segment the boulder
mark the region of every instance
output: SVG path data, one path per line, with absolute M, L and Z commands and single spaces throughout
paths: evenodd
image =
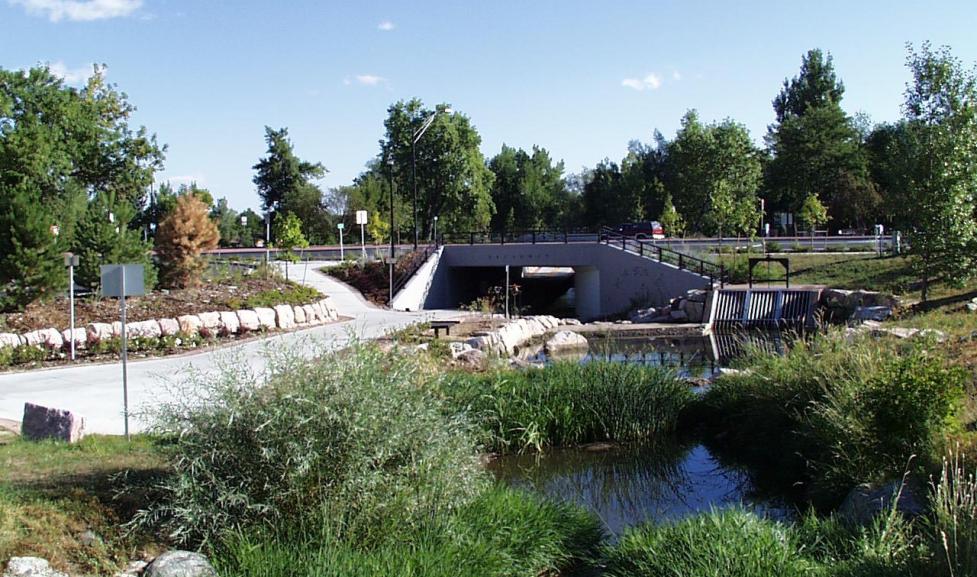
M 69 411 L 44 407 L 30 403 L 25 403 L 23 418 L 21 426 L 21 435 L 28 440 L 38 440 L 53 439 L 73 443 L 82 439 L 84 435 L 84 419 Z
M 203 325 L 201 319 L 196 315 L 184 315 L 178 317 L 177 320 L 180 332 L 190 336 L 195 336 L 199 334 Z
M 51 350 L 59 350 L 64 346 L 65 342 L 61 332 L 53 328 L 49 328 L 28 332 L 23 335 L 24 344 L 31 346 L 42 347 Z
M 254 310 L 246 309 L 241 309 L 236 312 L 241 332 L 250 332 L 259 330 L 261 326 L 259 318 L 257 314 Z
M 86 330 L 87 341 L 90 346 L 113 338 L 112 325 L 108 323 L 92 323 L 87 325 Z
M 232 311 L 219 311 L 220 326 L 219 331 L 221 335 L 225 336 L 238 334 L 240 331 L 240 323 L 237 314 Z
M 977 303 L 972 302 L 968 302 L 967 304 L 966 302 L 966 309 L 970 312 L 977 312 Z
M 221 327 L 221 320 L 219 312 L 205 312 L 198 315 L 201 322 L 200 333 L 206 337 L 215 337 L 219 335 Z
M 273 330 L 277 328 L 275 310 L 264 307 L 256 307 L 254 310 L 259 320 L 260 328 L 266 330 Z
M 76 350 L 86 348 L 87 344 L 87 334 L 85 329 L 80 327 L 76 327 L 72 335 L 72 329 L 65 329 L 62 333 L 62 337 L 65 349 L 70 349 L 71 342 L 74 341 Z
M 278 305 L 273 307 L 275 312 L 277 326 L 281 329 L 290 329 L 295 327 L 295 323 L 294 312 L 291 306 L 286 304 Z
M 483 366 L 485 362 L 486 356 L 484 352 L 476 349 L 472 349 L 459 354 L 456 358 L 456 360 L 460 365 L 471 368 L 479 368 Z
M 474 350 L 472 346 L 468 343 L 454 342 L 449 342 L 449 349 L 453 358 L 456 359 L 460 356 L 470 351 Z
M 121 332 L 122 326 L 121 321 L 114 321 L 111 326 L 112 326 L 112 336 L 117 338 L 121 338 Z
M 688 322 L 689 318 L 688 314 L 682 310 L 672 310 L 669 315 L 670 320 L 673 322 Z
M 589 346 L 586 338 L 579 334 L 571 331 L 559 331 L 547 340 L 545 344 L 545 349 L 548 355 L 556 354 L 563 351 L 585 349 Z
M 174 550 L 163 553 L 154 559 L 145 569 L 143 573 L 143 577 L 217 577 L 217 573 L 204 556 L 199 553 L 187 551 Z
M 317 306 L 314 304 L 306 304 L 301 307 L 305 313 L 307 323 L 312 324 L 321 324 L 323 320 L 322 318 L 321 307 Z
M 159 319 L 158 322 L 162 336 L 175 336 L 182 331 L 179 323 L 176 319 L 168 318 Z
M 890 509 L 894 499 L 898 496 L 896 509 L 908 517 L 913 518 L 926 514 L 926 500 L 925 491 L 921 491 L 911 484 L 903 485 L 901 480 L 893 480 L 877 485 L 859 485 L 852 489 L 845 498 L 838 510 L 838 514 L 844 519 L 852 523 L 863 525 L 870 523 L 877 515 Z
M 580 320 L 573 318 L 566 318 L 561 320 L 561 324 L 568 326 L 579 326 L 583 324 Z
M 695 301 L 688 300 L 685 305 L 685 312 L 688 318 L 689 322 L 696 323 L 700 323 L 704 322 L 705 302 Z
M 0 333 L 0 348 L 5 347 L 17 347 L 23 344 L 23 341 L 19 335 L 12 333 Z
M 887 307 L 891 309 L 897 308 L 900 303 L 898 298 L 890 294 L 874 291 L 857 290 L 849 293 L 847 300 L 847 305 L 849 308 L 866 307 Z
M 856 307 L 852 316 L 852 320 L 857 321 L 864 321 L 868 320 L 879 321 L 883 321 L 892 315 L 892 308 L 888 306 L 859 306 Z
M 156 320 L 145 320 L 147 321 L 130 322 L 132 323 L 127 322 L 127 333 L 128 337 L 153 338 L 159 338 L 162 334 L 159 324 Z
M 849 306 L 849 297 L 854 292 L 850 290 L 829 288 L 822 291 L 820 298 L 821 304 L 827 307 L 836 307 L 843 308 Z
M 43 559 L 35 557 L 11 557 L 3 573 L 3 577 L 69 577 L 64 573 L 52 569 L 47 561 Z
M 686 300 L 690 302 L 701 303 L 705 303 L 708 293 L 708 291 L 701 289 L 691 289 L 687 291 Z
M 306 324 L 308 321 L 306 313 L 304 308 L 300 305 L 296 305 L 292 307 L 293 309 L 293 313 L 294 319 L 296 324 Z
M 338 319 L 339 315 L 333 304 L 331 299 L 326 298 L 319 301 L 320 307 L 324 316 L 324 320 L 329 321 L 333 321 Z

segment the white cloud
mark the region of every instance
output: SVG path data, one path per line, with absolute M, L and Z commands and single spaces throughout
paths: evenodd
M 94 72 L 94 65 L 90 64 L 74 68 L 70 68 L 62 61 L 55 61 L 57 62 L 48 63 L 48 67 L 52 74 L 63 79 L 66 84 L 76 86 L 84 85 Z M 103 68 L 103 76 L 108 72 Z
M 376 86 L 386 82 L 385 78 L 376 75 L 366 74 L 361 75 L 357 75 L 355 79 L 358 84 L 369 86 Z
M 395 30 L 396 26 L 393 22 L 388 20 L 384 20 L 378 24 L 377 28 L 382 31 L 390 31 Z
M 89 21 L 128 16 L 142 6 L 142 0 L 8 0 L 9 5 L 22 5 L 29 14 L 35 14 L 45 16 L 52 22 L 57 22 L 63 19 L 74 21 Z
M 673 71 L 672 76 L 675 81 L 679 81 L 683 78 L 680 72 L 676 70 L 677 71 Z
M 638 91 L 651 90 L 657 90 L 662 84 L 662 80 L 658 75 L 651 73 L 641 79 L 637 78 L 626 78 L 622 80 L 621 85 Z

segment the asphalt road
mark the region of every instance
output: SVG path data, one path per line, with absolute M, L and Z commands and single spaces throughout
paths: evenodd
M 380 309 L 364 301 L 361 296 L 345 285 L 317 272 L 323 262 L 291 265 L 289 270 L 290 278 L 303 282 L 332 297 L 340 314 L 352 319 L 189 354 L 131 361 L 127 364 L 131 431 L 139 431 L 147 426 L 137 415 L 146 408 L 163 401 L 177 400 L 179 393 L 175 387 L 187 381 L 190 371 L 200 371 L 205 378 L 225 363 L 241 366 L 245 364 L 259 374 L 268 364 L 268 354 L 285 349 L 307 358 L 346 347 L 353 339 L 366 340 L 375 338 L 412 323 L 435 318 L 455 318 L 464 314 L 457 311 L 426 311 L 409 313 Z M 120 434 L 124 432 L 122 371 L 120 362 L 97 364 L 80 363 L 69 367 L 0 374 L 0 419 L 20 420 L 25 402 L 70 410 L 85 417 L 88 433 Z

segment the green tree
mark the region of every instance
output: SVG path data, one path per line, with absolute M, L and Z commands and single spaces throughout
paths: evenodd
M 938 277 L 955 284 L 974 276 L 977 227 L 974 218 L 975 204 L 974 195 L 977 188 L 977 79 L 973 69 L 966 70 L 946 47 L 935 51 L 925 42 L 918 52 L 909 45 L 907 63 L 913 78 L 906 91 L 904 107 L 905 141 L 901 162 L 904 172 L 900 181 L 905 183 L 907 197 L 913 200 L 903 206 L 903 220 L 914 224 L 906 231 L 911 252 L 919 256 L 915 261 L 922 284 L 922 299 L 927 300 L 931 282 Z
M 0 195 L 4 200 L 5 213 L 3 217 L 13 224 L 0 232 L 4 262 L 0 267 L 0 290 L 23 306 L 25 297 L 49 295 L 65 283 L 55 274 L 47 274 L 48 264 L 37 259 L 55 249 L 73 245 L 78 222 L 86 211 L 89 199 L 105 193 L 135 209 L 140 206 L 157 170 L 161 168 L 165 151 L 144 128 L 131 129 L 128 121 L 134 109 L 123 94 L 104 81 L 104 70 L 98 66 L 84 88 L 77 89 L 67 86 L 45 66 L 23 71 L 0 70 Z M 53 223 L 61 229 L 57 245 L 51 247 L 40 230 L 49 230 Z
M 456 111 L 448 113 L 448 104 L 439 105 L 433 110 L 425 108 L 419 99 L 398 102 L 388 108 L 388 116 L 385 121 L 386 137 L 381 143 L 381 153 L 377 161 L 392 158 L 396 167 L 397 183 L 396 188 L 404 202 L 410 205 L 413 201 L 413 189 L 411 181 L 411 142 L 427 120 L 431 121 L 429 127 L 415 146 L 418 223 L 419 237 L 428 239 L 433 232 L 434 216 L 438 216 L 440 230 L 451 231 L 478 230 L 487 227 L 495 210 L 491 195 L 494 174 L 488 169 L 480 149 L 481 138 L 467 116 Z
M 302 231 L 302 224 L 300 219 L 295 215 L 291 213 L 286 213 L 283 217 L 278 219 L 275 223 L 275 246 L 280 249 L 279 258 L 290 262 L 296 262 L 299 258 L 293 251 L 297 248 L 304 248 L 310 246 Z
M 51 226 L 56 223 L 40 201 L 40 190 L 29 182 L 24 182 L 15 187 L 4 187 L 0 192 L 0 246 L 5 247 L 0 253 L 0 279 L 4 280 L 0 288 L 0 310 L 9 311 L 18 309 L 38 299 L 50 296 L 67 284 L 60 254 L 63 243 L 59 241 L 59 236 L 52 234 Z
M 640 200 L 628 195 L 623 183 L 623 177 L 619 166 L 608 159 L 604 160 L 585 176 L 582 196 L 583 224 L 591 228 L 599 226 L 614 226 L 621 223 L 643 220 L 644 212 Z
M 492 196 L 496 211 L 491 220 L 491 230 L 527 230 L 559 227 L 565 224 L 568 194 L 563 176 L 563 162 L 554 164 L 545 148 L 533 147 L 532 154 L 503 145 L 501 152 L 490 160 L 488 165 L 494 176 Z
M 828 219 L 827 209 L 821 202 L 816 193 L 811 193 L 806 197 L 797 214 L 797 220 L 807 229 L 811 231 L 812 235 L 817 228 L 827 223 Z
M 684 217 L 692 231 L 714 234 L 748 234 L 751 222 L 758 220 L 758 202 L 756 194 L 761 181 L 762 171 L 761 152 L 754 146 L 746 127 L 728 119 L 720 123 L 704 125 L 699 121 L 697 113 L 692 109 L 683 117 L 682 124 L 674 139 L 667 144 L 667 156 L 665 160 L 664 181 L 665 190 L 671 195 L 676 208 Z
M 135 215 L 135 210 L 127 199 L 117 200 L 112 193 L 97 193 L 89 204 L 78 224 L 75 236 L 72 240 L 71 251 L 79 256 L 80 264 L 75 270 L 75 280 L 79 284 L 96 290 L 100 283 L 100 266 L 107 264 L 121 264 L 126 263 L 143 264 L 145 268 L 145 276 L 144 280 L 147 290 L 152 289 L 156 280 L 156 273 L 151 256 L 152 245 L 142 240 L 140 231 L 131 229 L 128 225 Z
M 312 163 L 299 159 L 295 154 L 286 128 L 275 130 L 266 126 L 265 138 L 268 148 L 266 157 L 260 159 L 253 167 L 256 173 L 252 180 L 256 186 L 265 210 L 276 214 L 280 212 L 292 212 L 301 220 L 305 234 L 318 240 L 326 233 L 330 226 L 322 201 L 322 191 L 311 181 L 325 175 L 327 171 L 321 163 Z
M 874 218 L 880 199 L 870 176 L 867 159 L 861 143 L 861 135 L 854 120 L 843 111 L 840 104 L 844 93 L 844 85 L 836 78 L 831 57 L 816 49 L 803 56 L 800 74 L 789 81 L 785 80 L 783 88 L 773 102 L 777 122 L 768 129 L 767 142 L 773 158 L 767 169 L 766 187 L 770 193 L 772 208 L 793 212 L 798 211 L 810 192 L 814 192 L 825 202 L 831 217 L 838 226 L 864 227 Z
M 243 246 L 244 228 L 241 224 L 240 217 L 236 211 L 230 207 L 226 198 L 222 198 L 216 201 L 210 211 L 210 217 L 215 223 L 219 232 L 219 245 L 223 247 L 235 245 Z
M 659 220 L 663 228 L 666 235 L 670 237 L 680 237 L 684 235 L 686 225 L 684 219 L 675 207 L 670 194 L 666 194 L 662 211 Z

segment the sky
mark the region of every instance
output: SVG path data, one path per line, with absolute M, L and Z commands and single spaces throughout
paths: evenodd
M 796 76 L 804 53 L 815 47 L 830 52 L 846 91 L 842 105 L 848 113 L 866 113 L 875 123 L 898 119 L 906 83 L 906 42 L 948 45 L 968 67 L 977 61 L 977 12 L 971 0 L 922 3 L 901 1 L 790 1 L 538 0 L 355 2 L 293 0 L 273 2 L 249 0 L 0 0 L 0 67 L 16 70 L 46 63 L 69 84 L 81 86 L 94 63 L 106 64 L 109 79 L 138 108 L 129 123 L 144 126 L 168 147 L 162 180 L 180 183 L 194 181 L 239 210 L 260 205 L 252 180 L 254 164 L 265 154 L 264 127 L 287 127 L 298 157 L 322 163 L 330 172 L 317 183 L 325 190 L 350 183 L 378 153 L 388 106 L 416 96 L 430 107 L 441 102 L 468 116 L 482 137 L 482 151 L 489 159 L 505 144 L 528 149 L 537 144 L 564 161 L 568 173 L 589 169 L 606 157 L 619 162 L 632 139 L 650 143 L 655 129 L 672 138 L 685 111 L 695 107 L 705 122 L 731 118 L 745 125 L 759 145 L 774 115 L 771 105 L 785 78 Z

